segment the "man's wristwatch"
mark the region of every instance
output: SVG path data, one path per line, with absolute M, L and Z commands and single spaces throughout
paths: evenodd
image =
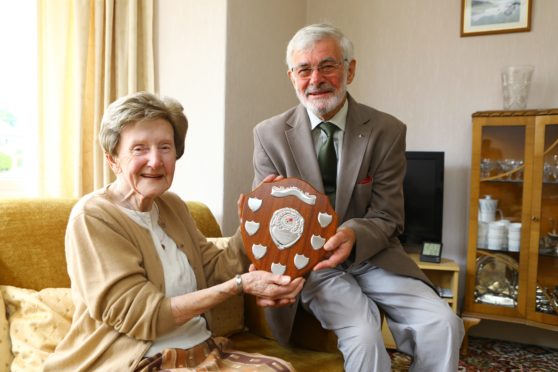
M 242 278 L 240 274 L 237 274 L 235 277 L 235 281 L 237 289 L 237 295 L 240 296 L 243 294 L 243 285 Z

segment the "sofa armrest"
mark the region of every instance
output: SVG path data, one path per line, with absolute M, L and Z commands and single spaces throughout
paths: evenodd
M 196 222 L 197 227 L 202 233 L 206 237 L 222 237 L 222 233 L 219 225 L 211 211 L 208 206 L 203 203 L 195 201 L 185 201 L 186 204 L 192 216 Z

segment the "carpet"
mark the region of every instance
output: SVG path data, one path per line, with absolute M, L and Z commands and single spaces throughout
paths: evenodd
M 547 372 L 554 371 L 558 371 L 558 350 L 549 348 L 532 345 L 474 337 L 469 337 L 468 352 L 466 356 L 461 356 L 458 369 L 459 372 L 491 372 L 526 371 L 535 372 L 542 371 Z M 392 371 L 399 372 L 405 372 L 409 369 L 411 358 L 405 354 L 394 351 L 390 351 L 392 362 Z

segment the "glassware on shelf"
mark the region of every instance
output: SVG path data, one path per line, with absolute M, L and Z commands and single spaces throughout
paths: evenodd
M 480 177 L 483 178 L 488 177 L 490 173 L 490 166 L 489 159 L 483 159 L 481 160 L 480 169 Z
M 523 172 L 524 166 L 523 168 L 524 163 L 523 160 L 515 159 L 511 159 L 511 165 L 513 170 L 515 170 L 511 175 L 511 179 L 515 181 L 523 181 Z
M 504 175 L 503 180 L 511 181 L 515 180 L 517 181 L 521 181 L 523 177 L 522 173 L 523 169 L 523 160 L 511 159 L 510 158 L 499 161 L 500 166 Z
M 550 234 L 552 233 L 548 233 L 546 234 L 540 238 L 539 247 L 539 253 L 543 255 L 554 255 L 558 254 L 558 234 L 557 236 Z
M 508 173 L 513 169 L 513 160 L 511 159 L 504 159 L 499 161 L 500 169 L 501 167 L 503 175 L 502 179 L 505 180 L 511 180 L 511 174 Z
M 511 257 L 504 254 L 498 254 L 484 253 L 477 258 L 476 271 L 476 283 L 474 293 L 474 302 L 511 307 L 517 307 L 518 287 L 518 270 L 519 266 L 517 261 Z
M 551 183 L 556 181 L 555 168 L 554 164 L 553 164 L 549 162 L 545 162 L 543 166 L 543 181 L 547 183 Z
M 555 286 L 553 290 L 551 291 L 547 288 L 537 285 L 536 290 L 535 298 L 536 304 L 536 311 L 548 314 L 553 314 L 558 315 L 558 286 Z
M 524 169 L 524 161 L 522 160 L 518 160 L 516 164 L 517 171 L 515 174 L 515 179 L 518 181 L 523 181 Z
M 523 160 L 508 158 L 500 160 L 494 160 L 486 158 L 482 158 L 480 166 L 480 174 L 481 180 L 507 181 L 508 182 L 513 181 L 518 182 L 523 181 L 523 174 L 524 164 Z M 556 169 L 557 177 L 558 175 L 558 165 Z M 557 158 L 557 166 L 558 164 L 558 156 Z
M 551 305 L 553 308 L 555 313 L 558 314 L 558 285 L 556 286 L 555 286 L 553 291 L 550 294 Z
M 541 237 L 539 243 L 539 254 L 548 255 L 558 255 L 558 232 L 556 229 L 556 220 L 550 216 L 549 220 L 552 230 L 548 232 Z
M 545 161 L 544 165 L 543 166 L 543 182 L 550 183 L 558 182 L 558 155 L 554 155 L 551 161 L 547 162 Z
M 480 171 L 481 169 L 480 177 L 483 178 L 491 177 L 493 172 L 498 166 L 497 162 L 494 160 L 487 158 L 483 158 L 482 160 L 481 158 Z

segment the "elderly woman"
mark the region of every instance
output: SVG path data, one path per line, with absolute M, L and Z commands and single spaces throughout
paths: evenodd
M 173 181 L 176 160 L 183 155 L 187 125 L 182 106 L 172 99 L 160 99 L 150 93 L 138 93 L 121 98 L 110 105 L 104 115 L 99 137 L 108 163 L 116 176 L 115 182 L 82 198 L 72 210 L 66 233 L 66 254 L 73 298 L 76 307 L 70 331 L 44 365 L 46 371 L 125 371 L 170 369 L 181 367 L 191 371 L 202 365 L 204 370 L 265 371 L 273 370 L 265 363 L 274 363 L 274 370 L 292 370 L 292 365 L 281 360 L 256 354 L 257 358 L 245 358 L 247 354 L 228 350 L 220 338 L 213 338 L 208 326 L 208 310 L 243 291 L 275 304 L 290 304 L 302 288 L 302 280 L 254 270 L 245 272 L 249 262 L 244 253 L 240 234 L 218 240 L 219 248 L 200 234 L 184 202 L 176 195 L 168 191 Z

